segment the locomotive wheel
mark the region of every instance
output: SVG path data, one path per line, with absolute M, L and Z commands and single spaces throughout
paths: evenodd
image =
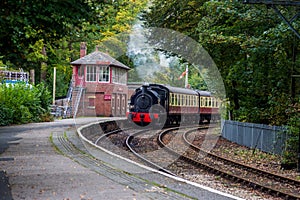
M 162 106 L 157 104 L 155 105 L 154 105 L 150 108 L 149 113 L 150 113 L 150 117 L 152 120 L 151 124 L 156 128 L 161 128 L 166 124 L 167 120 L 167 114 L 165 108 Z M 158 115 L 158 118 L 155 118 L 155 115 Z

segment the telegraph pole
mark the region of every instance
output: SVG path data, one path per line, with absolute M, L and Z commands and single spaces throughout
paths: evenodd
M 185 80 L 185 88 L 188 88 L 188 63 L 186 66 L 186 74 L 185 77 L 186 75 Z
M 55 105 L 55 99 L 56 85 L 56 67 L 54 67 L 53 80 L 53 100 L 52 104 Z

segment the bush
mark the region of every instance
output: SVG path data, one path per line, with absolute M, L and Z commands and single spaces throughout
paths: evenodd
M 32 122 L 40 122 L 50 111 L 51 96 L 50 93 L 44 85 L 45 84 L 40 84 L 35 87 L 35 86 L 26 85 L 25 83 L 19 83 L 17 84 L 4 84 L 0 85 L 0 125 L 3 126 L 11 124 L 22 124 Z
M 297 103 L 288 110 L 288 113 L 290 117 L 288 120 L 287 129 L 288 140 L 286 142 L 286 146 L 283 155 L 283 159 L 282 163 L 286 164 L 287 163 L 297 163 L 297 157 L 299 150 L 298 141 L 299 143 L 300 125 L 300 120 L 299 122 L 300 116 L 300 101 Z
M 13 122 L 13 118 L 14 110 L 13 110 L 10 108 L 5 107 L 3 103 L 0 103 L 0 126 L 4 126 L 10 124 L 14 123 Z

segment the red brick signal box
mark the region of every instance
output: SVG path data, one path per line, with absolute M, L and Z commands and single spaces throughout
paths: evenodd
M 81 42 L 80 53 L 80 59 L 71 62 L 73 69 L 73 80 L 72 103 L 72 107 L 73 115 L 80 116 L 125 116 L 127 109 L 128 90 L 127 83 L 127 73 L 130 68 L 121 63 L 107 54 L 97 50 L 87 55 L 86 54 L 86 44 Z

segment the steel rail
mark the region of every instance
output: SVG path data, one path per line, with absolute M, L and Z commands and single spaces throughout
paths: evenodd
M 192 130 L 185 132 L 182 137 L 186 144 L 196 151 L 205 154 L 211 158 L 221 161 L 225 163 L 231 164 L 231 165 L 235 166 L 251 171 L 255 173 L 258 173 L 264 176 L 269 178 L 273 178 L 278 181 L 282 181 L 283 182 L 300 186 L 300 181 L 287 177 L 277 174 L 272 173 L 261 169 L 255 168 L 249 165 L 245 164 L 219 156 L 213 153 L 202 150 L 201 148 L 191 143 L 187 138 L 188 136 L 193 130 Z
M 275 189 L 257 181 L 251 180 L 246 177 L 234 174 L 222 169 L 214 167 L 211 165 L 204 162 L 201 162 L 192 158 L 183 155 L 178 153 L 173 149 L 169 147 L 168 146 L 163 140 L 163 138 L 167 133 L 168 135 L 168 131 L 163 131 L 158 137 L 158 141 L 160 146 L 166 149 L 169 153 L 177 156 L 181 159 L 193 165 L 214 173 L 215 174 L 219 175 L 228 179 L 246 184 L 254 188 L 259 188 L 263 191 L 267 191 L 269 194 L 273 194 L 274 195 L 279 196 L 290 199 L 300 199 L 300 194 L 296 194 L 288 193 L 287 192 Z
M 142 132 L 138 132 L 131 135 L 127 137 L 125 143 L 127 147 L 135 156 L 143 161 L 155 169 L 162 172 L 173 176 L 177 176 L 177 175 L 164 168 L 149 160 L 142 156 L 134 150 L 135 149 L 131 146 L 131 142 L 134 138 L 134 136 L 140 134 L 144 132 L 144 129 Z

